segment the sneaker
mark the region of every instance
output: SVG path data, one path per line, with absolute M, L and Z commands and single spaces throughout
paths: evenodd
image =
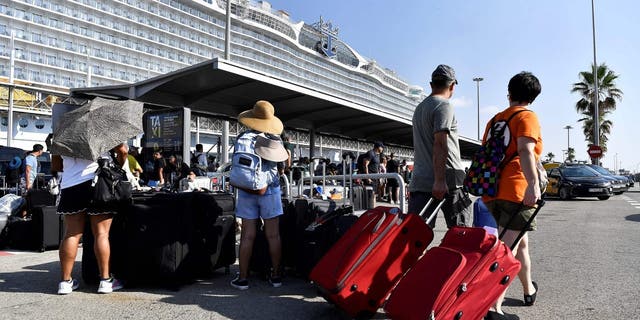
M 110 279 L 105 279 L 101 280 L 99 285 L 98 292 L 99 293 L 110 293 L 114 291 L 122 289 L 123 287 L 122 283 L 118 280 L 112 277 L 108 278 Z
M 272 287 L 277 288 L 282 286 L 282 280 L 281 276 L 272 274 L 269 278 L 268 280 Z
M 65 295 L 70 293 L 75 290 L 79 287 L 79 282 L 74 279 L 70 279 L 72 280 L 65 281 L 61 281 L 59 284 L 58 291 L 57 293 L 61 295 Z
M 240 277 L 238 273 L 235 278 L 231 281 L 230 285 L 240 290 L 245 290 L 249 289 L 249 284 L 247 279 L 240 279 Z

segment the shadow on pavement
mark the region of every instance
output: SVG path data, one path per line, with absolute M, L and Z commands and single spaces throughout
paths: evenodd
M 33 293 L 37 293 L 57 295 L 57 290 L 60 279 L 60 265 L 59 261 L 54 261 L 41 264 L 28 266 L 24 267 L 21 271 L 0 274 L 0 292 Z M 77 261 L 74 265 L 74 275 L 79 274 L 81 263 Z M 88 290 L 86 286 L 82 284 L 78 291 Z M 94 287 L 89 289 L 95 290 Z
M 636 222 L 640 222 L 640 214 L 633 214 L 635 215 L 630 215 L 625 217 L 625 220 Z
M 229 283 L 232 279 L 231 275 L 224 275 L 220 273 L 210 279 L 193 284 L 187 292 L 173 292 L 171 297 L 161 298 L 161 302 L 180 305 L 196 305 L 203 309 L 216 313 L 226 318 L 242 320 L 257 319 L 266 320 L 270 319 L 279 320 L 284 318 L 291 319 L 351 319 L 347 315 L 318 296 L 315 287 L 311 284 L 301 279 L 288 277 L 283 279 L 283 286 L 279 288 L 272 288 L 268 282 L 254 278 L 250 278 L 250 289 L 242 291 L 231 287 Z M 373 319 L 387 319 L 384 313 L 379 312 Z

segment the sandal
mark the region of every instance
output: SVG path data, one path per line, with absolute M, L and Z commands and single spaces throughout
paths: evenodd
M 534 305 L 538 291 L 538 286 L 536 282 L 534 281 L 531 282 L 536 290 L 532 295 L 524 295 L 524 305 L 526 306 L 530 306 Z

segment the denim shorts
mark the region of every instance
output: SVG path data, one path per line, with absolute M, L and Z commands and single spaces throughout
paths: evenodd
M 279 216 L 283 214 L 281 195 L 281 191 L 279 187 L 275 188 L 269 188 L 268 193 L 261 195 L 254 195 L 238 189 L 238 198 L 236 206 L 236 216 L 245 219 L 256 219 L 260 218 L 265 219 L 271 219 Z

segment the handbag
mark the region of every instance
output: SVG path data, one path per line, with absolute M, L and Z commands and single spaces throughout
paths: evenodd
M 92 184 L 93 192 L 92 204 L 96 207 L 101 208 L 116 209 L 131 202 L 132 196 L 132 186 L 126 175 L 126 171 L 119 166 L 114 159 L 105 159 L 103 158 L 98 160 L 98 169 L 96 170 L 94 179 Z

